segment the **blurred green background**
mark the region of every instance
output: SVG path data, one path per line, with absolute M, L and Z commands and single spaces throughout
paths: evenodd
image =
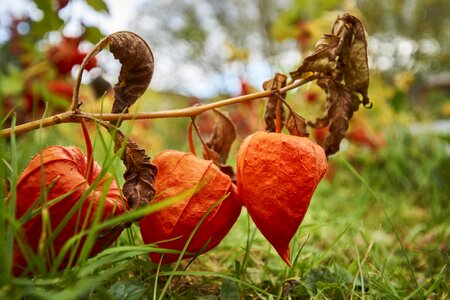
M 370 96 L 375 105 L 372 111 L 359 112 L 355 119 L 362 119 L 370 140 L 377 131 L 381 135 L 394 124 L 410 126 L 414 133 L 447 131 L 450 125 L 446 121 L 450 115 L 450 61 L 449 2 L 444 0 L 424 1 L 273 1 L 267 0 L 243 1 L 129 1 L 125 4 L 119 1 L 30 1 L 20 0 L 8 5 L 2 5 L 0 11 L 0 76 L 1 115 L 5 116 L 13 111 L 17 113 L 17 124 L 41 118 L 47 101 L 48 105 L 47 115 L 67 108 L 77 67 L 84 53 L 104 36 L 117 30 L 130 30 L 142 35 L 150 45 L 155 57 L 155 71 L 149 91 L 135 107 L 134 111 L 151 111 L 183 107 L 261 90 L 262 83 L 272 77 L 275 72 L 287 73 L 295 69 L 303 58 L 312 52 L 315 43 L 330 27 L 338 14 L 346 11 L 360 18 L 367 30 L 371 72 Z M 102 51 L 84 75 L 82 94 L 83 110 L 99 112 L 103 104 L 105 111 L 109 108 L 111 97 L 107 96 L 102 104 L 98 101 L 111 84 L 115 83 L 120 66 L 107 51 Z M 148 121 L 132 131 L 135 136 L 147 135 L 144 144 L 158 150 L 168 147 L 184 147 L 185 122 L 180 120 Z M 261 128 L 262 102 L 226 108 L 237 124 L 241 139 L 255 129 Z M 312 119 L 323 110 L 324 95 L 311 84 L 290 95 L 292 104 L 308 119 Z M 57 55 L 78 57 L 60 62 Z M 211 126 L 204 124 L 204 132 L 208 135 Z M 167 131 L 167 121 L 177 125 Z M 11 121 L 9 117 L 4 127 Z

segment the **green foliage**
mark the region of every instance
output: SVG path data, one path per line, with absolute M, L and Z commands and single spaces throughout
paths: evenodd
M 240 299 L 239 294 L 238 285 L 234 282 L 228 279 L 225 279 L 222 284 L 221 286 L 220 293 L 220 299 L 227 300 L 236 300 Z
M 104 12 L 109 12 L 108 8 L 106 4 L 103 0 L 86 0 L 87 4 L 97 11 Z
M 299 0 L 292 1 L 291 7 L 283 13 L 281 17 L 283 18 L 291 24 L 295 24 L 299 19 L 299 18 L 308 20 L 309 19 L 319 18 L 324 12 L 329 11 L 337 10 L 342 8 L 342 1 L 336 0 L 321 0 L 317 1 Z
M 335 299 L 344 299 L 345 291 L 345 286 L 351 286 L 351 277 L 350 273 L 336 265 L 340 273 L 331 272 L 328 268 L 322 267 L 314 268 L 310 270 L 300 279 L 290 279 L 285 282 L 284 294 L 287 296 L 304 298 L 310 296 L 314 297 L 319 295 Z
M 34 41 L 41 39 L 50 32 L 58 30 L 64 25 L 64 21 L 58 16 L 58 11 L 54 9 L 51 1 L 33 1 L 41 11 L 43 13 L 43 17 L 38 21 L 33 23 L 33 27 L 32 25 L 30 35 L 33 37 Z
M 119 281 L 115 282 L 112 286 L 108 288 L 107 292 L 111 295 L 113 299 L 118 300 L 136 300 L 140 299 L 145 294 L 146 289 L 142 282 L 126 280 L 127 281 Z
M 256 229 L 245 213 L 219 247 L 188 264 L 181 262 L 179 266 L 156 266 L 150 263 L 147 254 L 151 251 L 165 251 L 151 246 L 142 246 L 138 228 L 134 225 L 123 233 L 116 245 L 85 261 L 72 269 L 32 278 L 13 278 L 2 271 L 0 295 L 9 299 L 28 297 L 35 299 L 56 299 L 81 297 L 93 299 L 119 299 L 125 295 L 154 295 L 159 298 L 169 276 L 173 276 L 172 283 L 165 293 L 166 297 L 177 299 L 202 297 L 216 295 L 235 297 L 236 293 L 243 297 L 276 298 L 280 295 L 293 298 L 344 299 L 348 297 L 403 298 L 443 297 L 450 292 L 446 242 L 450 237 L 448 215 L 450 211 L 447 199 L 449 171 L 447 145 L 448 137 L 429 134 L 412 135 L 407 128 L 396 127 L 386 134 L 387 145 L 376 153 L 350 145 L 345 152 L 331 158 L 330 162 L 337 170 L 333 179 L 323 181 L 319 186 L 305 220 L 292 244 L 292 252 L 297 258 L 289 271 Z M 31 156 L 48 144 L 70 144 L 59 126 L 21 136 L 17 141 L 2 139 L 1 161 L 4 167 L 0 168 L 3 183 L 6 178 L 12 183 Z M 123 172 L 117 158 L 112 159 L 112 142 L 108 135 L 103 134 L 94 139 L 95 155 L 104 167 L 120 178 Z M 121 222 L 134 217 L 143 212 L 136 212 L 134 216 L 119 217 Z M 1 244 L 3 259 L 7 258 L 6 245 Z M 3 185 L 1 200 L 4 205 L 6 192 Z M 3 212 L 0 224 L 6 224 Z M 66 125 L 74 130 L 78 125 Z

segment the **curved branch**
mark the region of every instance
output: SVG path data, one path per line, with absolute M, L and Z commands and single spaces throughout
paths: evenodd
M 81 103 L 79 103 L 79 92 L 81 84 L 82 79 L 82 75 L 85 68 L 90 59 L 97 54 L 104 48 L 108 41 L 108 37 L 105 37 L 97 43 L 91 51 L 85 56 L 79 69 L 76 78 L 76 82 L 73 89 L 73 93 L 72 100 L 70 108 L 70 110 L 74 110 L 78 109 Z

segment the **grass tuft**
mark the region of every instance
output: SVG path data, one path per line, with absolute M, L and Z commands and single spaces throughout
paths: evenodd
M 180 253 L 159 248 L 154 245 L 144 245 L 137 224 L 127 228 L 112 246 L 93 257 L 87 257 L 97 233 L 121 223 L 134 221 L 178 201 L 178 197 L 161 202 L 103 221 L 97 218 L 90 229 L 86 228 L 84 219 L 80 218 L 79 233 L 68 242 L 64 250 L 71 254 L 76 266 L 58 272 L 56 267 L 47 272 L 44 257 L 29 252 L 30 270 L 37 271 L 34 276 L 15 277 L 10 273 L 14 238 L 19 241 L 21 224 L 42 212 L 42 208 L 34 207 L 20 220 L 14 220 L 15 188 L 19 174 L 29 159 L 48 144 L 72 144 L 79 139 L 64 140 L 59 133 L 71 131 L 76 125 L 72 125 L 50 128 L 18 138 L 0 139 L 0 299 L 117 299 L 129 294 L 132 299 L 193 299 L 200 298 L 217 299 L 221 295 L 238 295 L 243 299 L 444 299 L 450 296 L 449 244 L 450 236 L 450 204 L 447 199 L 450 192 L 450 162 L 446 138 L 433 135 L 413 136 L 407 129 L 397 128 L 388 133 L 386 147 L 376 152 L 351 147 L 331 158 L 329 162 L 336 171 L 333 178 L 324 179 L 318 187 L 302 225 L 292 241 L 293 267 L 289 270 L 254 225 L 245 209 L 235 225 L 219 246 L 191 261 L 180 260 L 172 265 L 153 264 L 148 257 L 149 252 L 185 254 L 188 242 Z M 94 156 L 105 172 L 113 173 L 113 180 L 122 182 L 123 166 L 113 152 L 113 141 L 97 127 L 94 142 Z M 61 230 L 62 226 L 49 229 L 43 246 L 47 251 L 56 234 Z M 64 253 L 55 253 L 57 264 L 63 263 Z M 77 212 L 75 207 L 66 213 L 68 218 Z M 63 201 L 65 195 L 46 204 Z M 87 198 L 88 190 L 79 202 Z M 106 188 L 100 197 L 106 197 Z M 79 246 L 84 238 L 84 247 Z

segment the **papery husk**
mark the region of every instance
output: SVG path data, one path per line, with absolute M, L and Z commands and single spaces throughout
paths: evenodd
M 183 258 L 188 258 L 194 255 L 207 252 L 219 244 L 235 223 L 241 211 L 242 205 L 239 199 L 236 186 L 232 183 L 230 177 L 221 172 L 219 168 L 210 160 L 201 159 L 192 154 L 167 149 L 155 157 L 153 162 L 158 168 L 158 173 L 155 179 L 155 188 L 158 196 L 151 203 L 155 203 L 173 197 L 181 197 L 176 203 L 157 212 L 144 217 L 140 222 L 140 227 L 143 239 L 146 244 L 156 244 L 157 247 L 181 251 L 185 245 L 194 228 L 211 207 L 229 193 L 228 197 L 212 210 L 197 230 L 186 251 L 190 253 L 183 256 Z M 175 262 L 180 256 L 176 254 L 165 254 L 161 257 L 160 253 L 150 253 L 151 260 L 155 263 L 161 262 L 165 264 Z
M 237 157 L 237 182 L 240 196 L 252 219 L 265 238 L 271 243 L 285 262 L 290 266 L 290 253 L 289 244 L 292 238 L 297 231 L 307 211 L 312 196 L 317 186 L 327 169 L 327 160 L 323 149 L 308 138 L 275 133 L 256 132 L 245 139 L 241 145 Z
M 73 207 L 80 203 L 83 194 L 90 186 L 86 178 L 88 165 L 87 158 L 78 147 L 49 146 L 32 158 L 18 179 L 16 205 L 16 219 L 22 218 L 30 209 L 34 210 L 44 207 L 49 209 L 41 209 L 37 215 L 23 223 L 18 233 L 14 249 L 13 261 L 15 274 L 19 274 L 29 265 L 18 242 L 36 255 L 43 255 L 46 261 L 47 266 L 50 270 L 55 258 L 69 239 L 81 231 L 84 222 L 84 229 L 89 230 L 99 210 L 100 201 L 104 201 L 101 213 L 101 220 L 124 213 L 127 209 L 126 201 L 122 196 L 119 188 L 109 174 L 103 175 L 98 184 L 87 197 L 50 245 L 38 251 L 39 244 L 46 243 L 46 240 L 62 221 Z M 119 226 L 110 231 L 100 233 L 90 253 L 93 256 L 113 243 L 122 232 L 123 228 Z M 94 182 L 102 171 L 100 166 L 94 161 L 93 165 L 93 176 Z M 50 228 L 43 232 L 42 221 L 44 212 L 50 221 Z M 66 268 L 69 257 L 68 253 L 58 269 Z M 76 251 L 77 257 L 83 246 L 84 237 Z M 57 201 L 51 201 L 69 192 L 71 193 Z M 102 200 L 105 188 L 107 188 L 106 197 Z M 106 182 L 110 185 L 105 187 Z

